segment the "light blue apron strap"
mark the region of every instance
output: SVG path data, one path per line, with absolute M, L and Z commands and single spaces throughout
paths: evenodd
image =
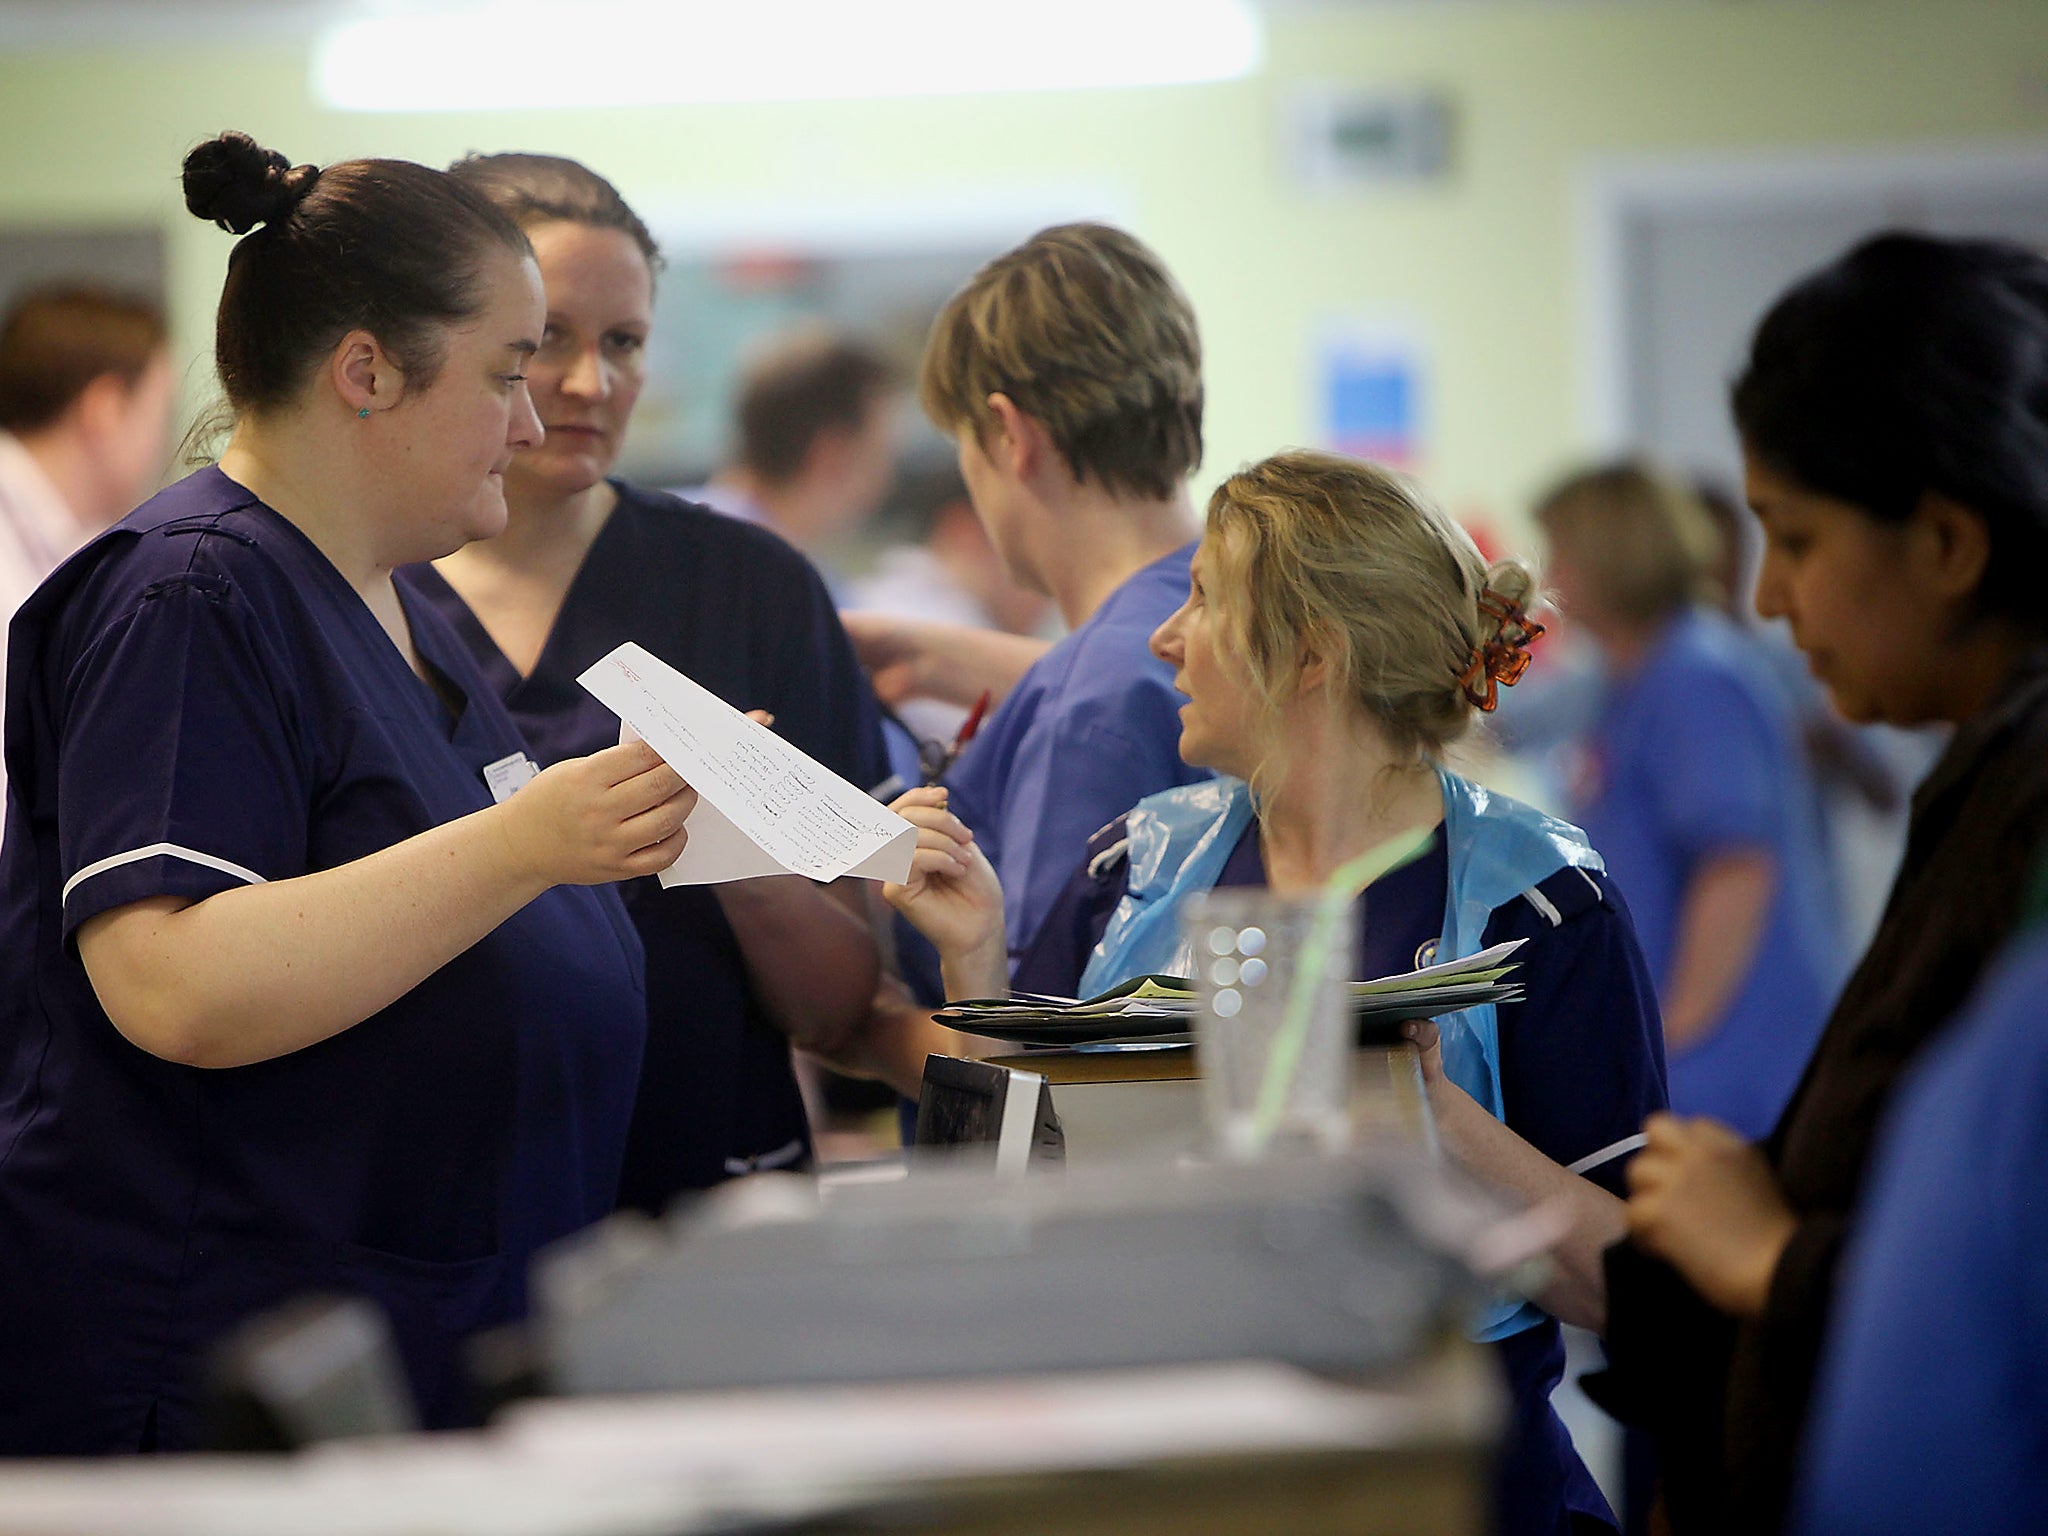
M 1475 1320 L 1467 1324 L 1467 1336 L 1476 1342 L 1489 1343 L 1511 1337 L 1544 1321 L 1549 1315 L 1532 1302 L 1511 1296 L 1505 1296 L 1484 1308 Z
M 1503 1101 L 1499 1072 L 1498 1023 L 1495 1005 L 1486 1004 L 1437 1019 L 1446 1076 L 1498 1119 L 1503 1119 Z
M 1440 769 L 1449 865 L 1444 925 L 1437 952 L 1438 960 L 1462 959 L 1479 952 L 1494 911 L 1566 867 L 1604 869 L 1604 863 L 1577 828 Z M 1445 1074 L 1494 1116 L 1504 1121 L 1497 1009 L 1488 1004 L 1439 1019 Z M 1538 1324 L 1547 1314 L 1524 1298 L 1505 1295 L 1486 1305 L 1467 1327 L 1470 1336 L 1481 1343 L 1501 1340 Z

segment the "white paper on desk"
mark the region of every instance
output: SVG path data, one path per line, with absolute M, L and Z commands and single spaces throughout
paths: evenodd
M 702 884 L 790 872 L 825 882 L 845 875 L 901 882 L 910 872 L 917 827 L 636 644 L 628 641 L 598 661 L 579 677 L 580 684 L 650 744 L 699 794 L 699 804 L 686 823 L 689 840 L 676 862 L 659 876 L 663 885 Z

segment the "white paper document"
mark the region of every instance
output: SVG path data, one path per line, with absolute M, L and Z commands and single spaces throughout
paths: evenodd
M 659 877 L 664 886 L 710 883 L 791 872 L 824 882 L 846 876 L 901 882 L 910 874 L 917 827 L 639 646 L 628 641 L 591 666 L 579 677 L 580 684 L 650 744 L 700 795 L 687 824 L 688 840 L 682 855 Z

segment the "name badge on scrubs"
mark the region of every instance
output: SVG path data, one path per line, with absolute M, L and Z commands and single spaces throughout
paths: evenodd
M 483 776 L 495 802 L 502 803 L 510 798 L 517 790 L 536 776 L 539 770 L 536 764 L 523 753 L 515 753 L 487 765 L 483 770 Z

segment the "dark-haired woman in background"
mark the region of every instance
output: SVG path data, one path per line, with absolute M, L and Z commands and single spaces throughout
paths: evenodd
M 457 1341 L 520 1314 L 530 1254 L 610 1209 L 644 1033 L 640 947 L 616 895 L 594 887 L 669 863 L 695 796 L 642 744 L 550 768 L 493 804 L 523 753 L 517 732 L 458 640 L 430 609 L 401 601 L 390 572 L 503 527 L 502 473 L 515 450 L 540 438 L 521 369 L 541 343 L 542 294 L 525 236 L 489 204 L 438 171 L 394 160 L 297 167 L 233 133 L 194 149 L 184 168 L 188 206 L 239 234 L 220 305 L 216 357 L 236 428 L 221 461 L 161 493 L 53 574 L 17 620 L 7 682 L 8 826 L 0 878 L 0 1372 L 0 1451 L 70 1454 L 189 1447 L 197 1440 L 195 1369 L 206 1347 L 249 1313 L 311 1289 L 365 1293 L 390 1314 L 427 1424 L 461 1419 Z
M 771 532 L 609 477 L 643 384 L 658 253 L 650 232 L 609 182 L 575 161 L 538 154 L 470 156 L 450 172 L 524 228 L 534 247 L 547 298 L 546 332 L 528 371 L 546 440 L 519 453 L 505 473 L 509 521 L 505 534 L 401 575 L 408 592 L 436 608 L 462 638 L 543 764 L 593 751 L 617 739 L 618 721 L 575 682 L 580 673 L 623 641 L 633 640 L 737 707 L 769 711 L 779 734 L 863 788 L 886 777 L 876 706 L 820 579 L 805 559 Z M 625 896 L 648 949 L 649 1027 L 646 1060 L 620 1194 L 621 1204 L 658 1213 L 676 1194 L 752 1170 L 805 1164 L 810 1144 L 788 1038 L 831 1048 L 866 1020 L 878 972 L 869 927 L 796 876 L 669 889 L 641 880 Z M 924 1056 L 918 1050 L 890 1074 L 913 1092 Z
M 1657 1434 L 1666 1508 L 1676 1531 L 1768 1533 L 1780 1527 L 1840 1252 L 1880 1118 L 1903 1069 L 1959 1008 L 2018 919 L 2048 816 L 2048 617 L 2035 582 L 2048 560 L 2048 261 L 2015 246 L 1895 235 L 1872 240 L 1790 290 L 1764 318 L 1733 396 L 1751 500 L 1767 536 L 1756 607 L 1784 618 L 1839 710 L 1851 720 L 1954 724 L 1952 744 L 1916 795 L 1906 855 L 1873 943 L 1843 992 L 1785 1115 L 1760 1147 L 1707 1119 L 1652 1118 L 1646 1147 L 1630 1170 L 1632 1242 L 1609 1254 L 1609 1372 L 1590 1380 L 1600 1402 Z

